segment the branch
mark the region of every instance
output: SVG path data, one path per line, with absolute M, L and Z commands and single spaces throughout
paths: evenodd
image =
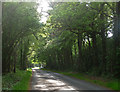
M 114 8 L 112 8 L 112 6 L 107 2 L 104 3 L 107 4 L 113 12 L 113 14 L 116 14 Z
M 77 34 L 79 33 L 77 32 L 75 32 L 70 29 L 71 32 Z
M 97 9 L 96 9 L 90 6 L 90 8 L 96 10 L 98 13 L 102 11 Z M 105 16 L 110 17 L 112 19 L 114 18 L 110 16 L 103 12 L 102 12 Z M 114 14 L 114 13 L 113 12 L 113 14 Z
M 33 31 L 34 38 L 35 37 L 38 41 L 38 38 Z

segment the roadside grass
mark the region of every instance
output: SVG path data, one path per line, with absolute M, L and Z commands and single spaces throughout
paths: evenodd
M 26 71 L 22 71 L 17 69 L 16 73 L 9 73 L 5 75 L 2 76 L 2 90 L 28 90 L 29 86 L 30 77 L 32 76 L 32 69 L 27 69 Z
M 82 80 L 86 80 L 85 81 L 93 83 L 107 88 L 114 90 L 120 90 L 120 85 L 119 87 L 120 83 L 119 85 L 120 80 L 119 82 L 118 79 L 109 79 L 98 77 L 96 77 L 92 76 L 79 73 L 71 72 L 66 72 L 62 71 L 64 72 L 60 71 L 53 70 L 47 69 L 41 69 L 43 70 L 50 71 L 58 73 L 72 77 Z

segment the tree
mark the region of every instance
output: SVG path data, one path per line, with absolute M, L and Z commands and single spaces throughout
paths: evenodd
M 2 68 L 3 72 L 3 73 L 8 72 L 14 71 L 11 69 L 14 67 L 15 67 L 15 63 L 18 61 L 16 55 L 19 49 L 18 47 L 19 47 L 21 40 L 20 42 L 21 38 L 23 42 L 24 38 L 25 37 L 31 34 L 32 34 L 33 30 L 37 30 L 39 27 L 39 18 L 40 18 L 36 10 L 37 10 L 37 6 L 36 3 L 26 3 L 18 2 L 20 3 L 16 2 L 10 2 L 8 3 L 3 3 L 3 18 L 2 22 L 3 26 L 3 30 L 2 39 L 3 39 L 2 44 L 3 46 L 2 51 L 3 56 L 2 58 L 3 64 L 2 62 L 3 70 Z M 14 66 L 13 65 L 12 63 L 14 62 Z M 25 57 L 24 55 L 23 58 Z M 14 70 L 15 73 L 15 68 Z M 22 51 L 21 53 L 23 53 Z

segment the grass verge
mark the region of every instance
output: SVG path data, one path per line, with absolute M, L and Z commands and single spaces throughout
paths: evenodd
M 82 80 L 86 80 L 85 81 L 93 83 L 98 85 L 103 86 L 110 89 L 115 90 L 120 90 L 119 84 L 120 85 L 119 83 L 120 81 L 117 80 L 119 79 L 108 79 L 97 77 L 87 75 L 79 73 L 69 72 L 65 72 L 53 70 L 45 69 L 41 69 L 43 70 L 50 71 L 58 73 L 72 77 Z
M 16 73 L 9 73 L 5 75 L 2 76 L 2 90 L 28 90 L 29 86 L 29 82 L 32 75 L 32 71 L 33 70 L 29 69 L 26 71 L 22 71 L 17 69 Z

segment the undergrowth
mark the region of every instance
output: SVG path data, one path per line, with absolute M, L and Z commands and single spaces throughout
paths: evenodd
M 9 73 L 5 75 L 2 76 L 2 90 L 28 90 L 29 85 L 28 84 L 30 80 L 31 74 L 32 76 L 32 71 L 33 70 L 29 69 L 25 71 L 19 70 L 17 68 L 16 73 Z

